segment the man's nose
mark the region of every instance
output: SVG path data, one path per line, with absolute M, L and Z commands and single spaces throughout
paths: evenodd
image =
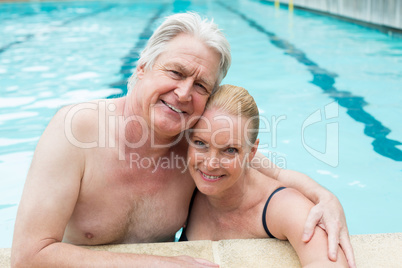
M 180 81 L 180 82 L 178 86 L 175 91 L 175 93 L 177 96 L 179 101 L 184 102 L 186 102 L 191 101 L 192 97 L 192 91 L 193 81 L 190 80 L 192 79 L 187 79 Z

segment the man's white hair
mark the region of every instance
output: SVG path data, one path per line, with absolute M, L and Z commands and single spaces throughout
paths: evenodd
M 213 92 L 215 92 L 221 82 L 226 75 L 230 66 L 231 62 L 230 46 L 229 43 L 223 34 L 212 20 L 208 21 L 207 19 L 202 20 L 200 16 L 196 13 L 190 12 L 187 13 L 181 13 L 168 16 L 164 22 L 158 27 L 149 40 L 145 48 L 141 53 L 140 58 L 137 63 L 138 66 L 142 66 L 146 69 L 151 69 L 159 55 L 164 52 L 168 43 L 177 36 L 182 33 L 190 35 L 198 39 L 207 46 L 213 49 L 221 55 L 218 79 L 214 86 Z M 128 81 L 128 93 L 132 90 L 137 80 L 136 69 Z

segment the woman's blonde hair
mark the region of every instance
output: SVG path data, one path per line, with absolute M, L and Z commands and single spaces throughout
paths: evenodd
M 254 144 L 257 139 L 259 127 L 259 113 L 257 105 L 254 99 L 247 90 L 241 87 L 230 85 L 221 85 L 216 92 L 212 94 L 206 106 L 206 109 L 213 108 L 217 108 L 232 115 L 237 116 L 241 116 L 246 118 L 250 120 L 248 124 L 249 134 L 250 132 L 249 139 L 251 145 Z

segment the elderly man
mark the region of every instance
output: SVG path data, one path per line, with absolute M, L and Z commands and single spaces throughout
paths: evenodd
M 195 187 L 185 163 L 188 144 L 182 134 L 184 130 L 193 126 L 204 110 L 207 100 L 225 76 L 230 65 L 230 50 L 227 40 L 212 22 L 202 21 L 197 14 L 177 14 L 167 18 L 150 39 L 142 54 L 135 72 L 129 84 L 130 90 L 128 96 L 117 99 L 95 101 L 62 108 L 53 118 L 38 143 L 27 178 L 16 221 L 12 253 L 12 265 L 17 266 L 33 265 L 41 267 L 52 266 L 99 266 L 155 265 L 212 266 L 208 262 L 187 257 L 165 257 L 92 251 L 75 245 L 85 245 L 169 241 L 173 241 L 175 234 L 186 221 L 190 200 Z M 307 177 L 301 174 L 272 167 L 258 170 L 298 189 L 318 204 L 307 223 L 305 240 L 308 240 L 315 225 L 319 221 L 326 226 L 330 239 L 337 242 L 341 230 L 340 242 L 346 253 L 353 259 L 342 208 L 334 196 Z M 331 242 L 330 251 L 338 244 Z M 323 207 L 330 210 L 323 214 Z M 341 228 L 331 227 L 340 223 Z

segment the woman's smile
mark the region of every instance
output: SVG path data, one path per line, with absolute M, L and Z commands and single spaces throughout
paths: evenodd
M 198 170 L 201 175 L 202 178 L 207 181 L 211 182 L 215 182 L 224 177 L 224 175 L 209 175 L 205 173 L 200 170 Z

